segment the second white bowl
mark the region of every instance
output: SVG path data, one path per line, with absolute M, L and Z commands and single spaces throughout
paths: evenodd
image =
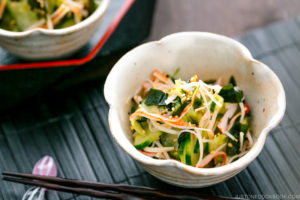
M 0 46 L 12 54 L 25 59 L 33 60 L 52 59 L 62 57 L 70 54 L 74 52 L 84 46 L 91 38 L 98 28 L 104 14 L 108 7 L 110 0 L 102 0 L 101 3 L 91 16 L 79 23 L 73 26 L 61 29 L 51 30 L 39 28 L 22 32 L 14 32 L 0 29 Z

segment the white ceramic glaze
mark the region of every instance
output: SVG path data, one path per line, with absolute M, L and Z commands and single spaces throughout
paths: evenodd
M 51 59 L 65 56 L 70 54 L 74 52 L 83 46 L 87 43 L 98 28 L 103 16 L 107 9 L 109 4 L 110 0 L 103 0 L 99 6 L 94 12 L 91 16 L 79 23 L 73 26 L 62 29 L 51 30 L 39 28 L 34 29 L 22 32 L 14 32 L 0 29 L 0 46 L 10 53 L 22 58 L 27 59 L 34 60 Z
M 218 183 L 228 179 L 238 173 L 246 167 L 256 158 L 262 149 L 269 131 L 277 125 L 281 120 L 284 114 L 286 105 L 284 90 L 280 81 L 273 71 L 269 67 L 258 61 L 253 59 L 248 49 L 238 42 L 229 38 L 215 34 L 199 32 L 183 32 L 173 34 L 166 37 L 161 40 L 144 44 L 132 50 L 122 57 L 114 66 L 107 78 L 104 89 L 105 97 L 110 106 L 109 117 L 109 121 L 111 132 L 117 143 L 132 157 L 151 174 L 162 180 L 172 184 L 184 187 L 202 187 Z M 216 79 L 221 76 L 227 81 L 232 74 L 235 77 L 239 87 L 243 91 L 248 104 L 250 105 L 252 116 L 250 123 L 250 128 L 254 138 L 254 144 L 250 151 L 244 156 L 238 160 L 228 165 L 216 168 L 196 168 L 186 165 L 174 160 L 159 160 L 148 157 L 136 150 L 132 143 L 132 139 L 128 114 L 130 107 L 130 100 L 135 92 L 140 88 L 142 83 L 150 77 L 152 71 L 155 69 L 172 74 L 179 66 L 181 69 L 180 76 L 184 81 L 196 73 L 200 79 L 206 80 L 209 79 Z

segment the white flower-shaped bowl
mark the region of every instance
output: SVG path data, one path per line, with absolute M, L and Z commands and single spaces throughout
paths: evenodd
M 99 25 L 108 7 L 110 0 L 102 0 L 101 3 L 95 11 L 86 19 L 76 25 L 61 29 L 50 30 L 46 29 L 38 28 L 22 32 L 14 32 L 0 29 L 0 46 L 12 54 L 25 59 L 32 60 L 37 60 L 52 59 L 56 58 L 63 57 L 72 53 L 79 49 L 87 43 L 99 27 Z
M 278 125 L 283 117 L 286 105 L 285 94 L 282 84 L 276 75 L 269 67 L 253 58 L 247 48 L 235 40 L 215 34 L 199 32 L 183 32 L 170 35 L 158 41 L 147 43 L 140 46 L 132 50 L 122 57 L 115 65 L 108 76 L 105 85 L 104 92 L 106 100 L 110 104 L 109 117 L 110 130 L 116 142 L 149 173 L 162 180 L 171 184 L 184 187 L 202 187 L 212 185 L 228 179 L 237 174 L 249 165 L 258 155 L 264 146 L 267 136 L 271 129 Z M 175 160 L 159 160 L 148 157 L 139 152 L 132 144 L 132 135 L 129 122 L 130 100 L 135 93 L 141 86 L 144 81 L 149 78 L 154 69 L 158 69 L 162 72 L 166 72 L 171 74 L 178 68 L 182 69 L 179 76 L 184 80 L 186 80 L 196 73 L 201 80 L 216 79 L 222 76 L 227 82 L 232 74 L 235 78 L 239 88 L 243 91 L 247 102 L 250 107 L 252 116 L 250 123 L 250 127 L 254 140 L 254 144 L 247 154 L 233 163 L 221 167 L 213 168 L 197 168 L 185 165 Z

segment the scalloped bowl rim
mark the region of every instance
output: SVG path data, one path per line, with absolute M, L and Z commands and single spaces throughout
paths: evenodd
M 0 28 L 0 36 L 10 37 L 19 38 L 26 37 L 34 34 L 53 35 L 63 35 L 78 31 L 88 26 L 95 21 L 103 16 L 108 7 L 110 0 L 102 0 L 101 3 L 95 11 L 88 17 L 81 22 L 72 26 L 66 28 L 60 29 L 48 30 L 50 29 L 34 28 L 34 29 L 21 32 L 17 32 L 5 30 Z
M 137 49 L 144 48 L 150 45 L 157 44 L 161 44 L 167 40 L 171 37 L 175 36 L 179 36 L 182 34 L 196 33 L 201 34 L 204 36 L 230 41 L 233 45 L 237 45 L 240 49 L 242 53 L 249 62 L 254 62 L 259 64 L 271 73 L 276 78 L 279 85 L 280 91 L 278 99 L 282 104 L 279 105 L 277 113 L 264 128 L 261 132 L 257 139 L 257 141 L 251 149 L 244 156 L 240 158 L 236 161 L 227 165 L 215 168 L 198 168 L 186 165 L 176 160 L 160 160 L 151 158 L 143 154 L 136 150 L 132 144 L 131 145 L 136 151 L 132 151 L 124 146 L 123 141 L 116 137 L 115 131 L 125 131 L 121 127 L 117 127 L 112 124 L 115 123 L 111 121 L 113 114 L 116 114 L 114 107 L 109 100 L 109 96 L 108 93 L 109 89 L 108 80 L 113 72 L 115 67 L 111 71 L 108 76 L 105 83 L 104 90 L 104 96 L 110 107 L 109 114 L 109 123 L 111 132 L 114 138 L 117 142 L 122 148 L 126 152 L 136 160 L 141 163 L 148 165 L 157 166 L 173 166 L 186 172 L 197 175 L 208 176 L 222 175 L 236 171 L 241 170 L 246 167 L 258 156 L 262 149 L 265 143 L 266 138 L 269 132 L 276 126 L 277 126 L 282 119 L 284 115 L 286 107 L 286 101 L 284 89 L 278 77 L 269 67 L 262 63 L 254 59 L 248 49 L 242 44 L 228 37 L 216 34 L 205 32 L 182 32 L 178 33 L 174 33 L 164 37 L 158 41 L 154 41 L 143 44 L 133 49 L 125 54 L 115 65 L 122 62 L 126 59 L 126 55 L 131 54 Z

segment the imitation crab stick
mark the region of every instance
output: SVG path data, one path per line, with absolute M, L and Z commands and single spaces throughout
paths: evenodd
M 1 20 L 6 6 L 7 0 L 2 0 L 0 4 L 0 18 Z
M 224 152 L 217 152 L 210 154 L 203 158 L 201 162 L 199 163 L 198 168 L 202 168 L 209 164 L 213 159 L 219 156 L 223 156 L 224 158 L 223 157 L 223 161 L 222 165 L 226 165 L 228 161 L 228 157 L 226 153 Z
M 64 4 L 66 4 L 74 14 L 75 19 L 76 23 L 79 23 L 80 22 L 82 18 L 82 14 L 81 12 L 83 7 L 82 5 L 71 0 L 64 0 L 64 2 L 63 0 Z
M 140 116 L 151 119 L 158 121 L 165 122 L 176 125 L 180 125 L 192 127 L 196 127 L 194 126 L 196 125 L 190 124 L 181 120 L 180 118 L 176 117 L 165 116 L 156 114 L 149 113 L 141 109 L 139 110 L 138 110 L 130 116 L 130 120 L 134 120 L 137 116 Z
M 157 69 L 153 71 L 152 74 L 154 79 L 156 79 L 157 78 L 166 83 L 169 83 L 169 79 L 158 70 Z
M 61 4 L 61 6 L 57 9 L 55 13 L 52 14 L 51 19 L 51 20 L 53 24 L 54 25 L 58 24 L 61 19 L 70 11 L 70 8 L 63 4 Z

